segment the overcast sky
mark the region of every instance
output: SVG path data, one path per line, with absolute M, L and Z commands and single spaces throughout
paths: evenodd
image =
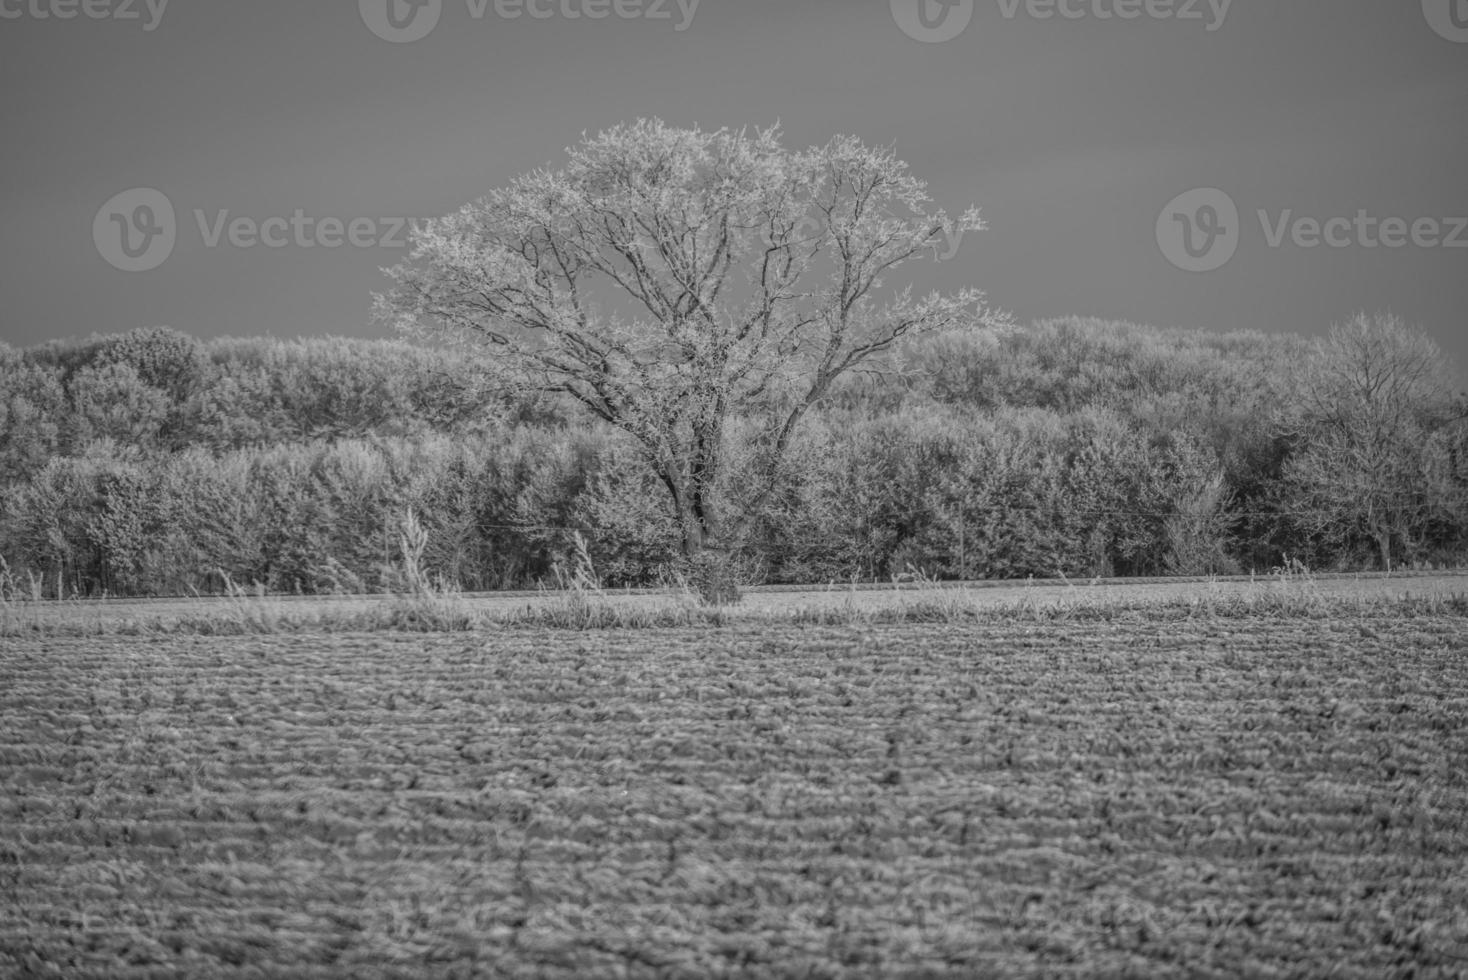
M 1468 352 L 1468 0 L 702 0 L 413 0 L 251 0 L 0 0 L 1 161 L 0 338 L 15 345 L 163 323 L 199 335 L 384 335 L 370 319 L 371 293 L 387 285 L 378 268 L 400 261 L 392 219 L 440 215 L 541 164 L 557 164 L 580 135 L 643 116 L 711 128 L 782 123 L 789 146 L 802 148 L 841 132 L 894 147 L 951 213 L 977 203 L 991 226 L 926 274 L 946 288 L 974 284 L 1023 320 L 1079 313 L 1169 326 L 1318 333 L 1359 309 L 1389 309 L 1428 328 L 1463 366 Z M 253 224 L 283 247 L 245 247 Z

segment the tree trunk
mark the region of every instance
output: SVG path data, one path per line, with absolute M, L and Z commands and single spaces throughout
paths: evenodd
M 682 537 L 681 548 L 684 558 L 693 559 L 705 550 L 713 536 L 705 492 L 702 488 L 688 484 L 682 474 L 663 471 L 659 475 L 670 493 Z
M 712 511 L 707 488 L 695 485 L 688 493 L 687 508 L 681 516 L 685 557 L 692 558 L 710 549 L 719 550 L 724 543 Z
M 690 583 L 706 604 L 722 606 L 740 602 L 742 591 L 725 542 L 722 538 L 707 499 L 707 488 L 695 486 L 688 495 L 687 506 L 681 513 L 684 556 L 687 562 Z
M 680 515 L 680 521 L 683 537 L 683 553 L 685 558 L 692 559 L 702 553 L 709 541 L 709 534 L 708 529 L 694 507 L 690 505 Z

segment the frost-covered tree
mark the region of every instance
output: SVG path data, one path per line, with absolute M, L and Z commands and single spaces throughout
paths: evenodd
M 1408 560 L 1452 541 L 1433 539 L 1460 535 L 1468 520 L 1468 467 L 1464 461 L 1465 425 L 1462 402 L 1454 400 L 1457 375 L 1439 347 L 1426 333 L 1389 314 L 1370 316 L 1363 313 L 1332 329 L 1297 377 L 1299 405 L 1285 425 L 1298 447 L 1285 464 L 1283 486 L 1288 508 L 1304 528 L 1326 541 L 1342 546 L 1363 538 L 1375 546 L 1382 569 L 1390 570 L 1397 555 Z
M 643 120 L 583 139 L 560 170 L 538 170 L 414 231 L 410 261 L 388 271 L 395 288 L 377 298 L 377 315 L 405 329 L 468 338 L 487 347 L 492 371 L 519 389 L 566 394 L 598 418 L 632 436 L 667 493 L 687 557 L 728 543 L 777 480 L 795 430 L 841 376 L 892 349 L 904 337 L 958 327 L 976 329 L 1007 324 L 1007 316 L 986 306 L 982 291 L 915 296 L 910 285 L 891 284 L 907 263 L 950 248 L 964 234 L 984 228 L 976 208 L 955 219 L 931 205 L 925 187 L 893 153 L 844 136 L 801 152 L 782 147 L 779 129 L 707 132 Z M 713 493 L 725 455 L 726 423 L 736 415 L 760 420 L 754 484 L 740 487 L 738 503 L 720 510 Z

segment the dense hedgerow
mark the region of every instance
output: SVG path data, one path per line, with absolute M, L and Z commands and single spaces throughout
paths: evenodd
M 740 566 L 767 582 L 825 582 L 888 577 L 911 570 L 939 578 L 1225 573 L 1272 567 L 1289 557 L 1325 569 L 1456 562 L 1468 551 L 1468 431 L 1464 397 L 1447 384 L 1404 383 L 1391 401 L 1349 390 L 1352 357 L 1412 368 L 1423 341 L 1393 322 L 1355 320 L 1317 350 L 1296 337 L 1171 331 L 1081 319 L 1048 321 L 1001 335 L 936 337 L 911 346 L 883 377 L 851 378 L 807 422 L 779 486 L 759 507 L 740 546 Z M 18 350 L 0 347 L 0 555 L 16 577 L 37 576 L 46 595 L 221 592 L 226 579 L 286 592 L 389 591 L 403 514 L 411 507 L 428 533 L 425 567 L 469 590 L 550 582 L 579 528 L 607 585 L 652 583 L 676 570 L 679 538 L 660 489 L 626 439 L 586 423 L 572 406 L 495 391 L 472 357 L 397 341 L 232 339 L 203 342 L 173 330 L 152 329 Z M 735 502 L 748 483 L 747 426 L 735 422 L 722 493 Z M 1377 445 L 1367 478 L 1346 464 Z

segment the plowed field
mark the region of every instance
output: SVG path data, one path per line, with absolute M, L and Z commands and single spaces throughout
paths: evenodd
M 1468 631 L 1461 616 L 1342 621 L 1268 619 L 1162 624 L 897 625 L 860 629 L 754 625 L 705 630 L 572 633 L 522 630 L 427 636 L 390 634 L 0 640 L 0 976 L 604 977 L 1087 976 L 1461 976 L 1468 972 Z

